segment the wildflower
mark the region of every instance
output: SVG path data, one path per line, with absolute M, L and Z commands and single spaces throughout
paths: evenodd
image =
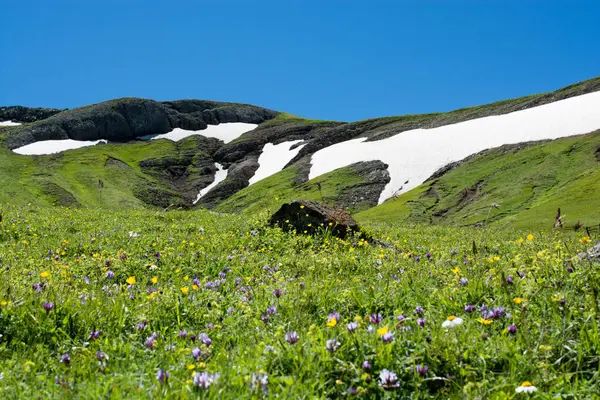
M 367 328 L 367 332 L 370 333 L 371 333 L 375 332 L 375 328 L 371 325 L 370 324 Z
M 459 274 L 461 271 L 462 270 L 458 267 L 456 267 L 451 270 L 454 274 Z
M 198 286 L 200 286 L 201 283 L 199 279 L 197 278 L 195 278 L 192 280 L 192 284 Z
M 47 313 L 49 313 L 54 307 L 54 303 L 52 302 L 45 302 L 45 300 L 42 304 L 42 306 Z
M 338 350 L 341 345 L 340 342 L 338 342 L 335 338 L 326 341 L 326 350 L 332 353 Z
M 135 238 L 140 236 L 137 232 L 133 231 L 130 231 L 129 233 L 129 237 L 131 238 Z
M 509 327 L 508 325 L 507 332 L 510 334 L 515 334 L 517 331 L 517 327 L 514 325 L 510 325 Z
M 68 365 L 69 364 L 71 360 L 69 355 L 67 354 L 61 355 L 60 362 L 66 364 L 64 365 Z
M 466 305 L 464 308 L 465 312 L 469 312 L 469 313 L 474 311 L 475 310 L 475 306 L 471 305 Z
M 183 287 L 179 289 L 181 290 L 181 291 L 184 295 L 187 294 L 188 294 L 189 290 L 189 288 L 187 287 Z
M 346 325 L 346 330 L 350 333 L 352 333 L 356 331 L 358 327 L 358 323 L 356 322 L 351 322 Z
M 157 284 L 158 282 L 158 277 L 152 277 L 151 280 L 152 284 Z
M 288 343 L 292 344 L 296 344 L 298 342 L 299 338 L 297 332 L 293 331 L 289 332 L 288 331 L 285 335 L 285 339 Z
M 480 318 L 477 320 L 484 325 L 487 326 L 491 324 L 494 321 L 490 319 Z
M 394 341 L 394 337 L 392 333 L 391 332 L 387 332 L 381 336 L 382 341 L 385 343 L 390 343 Z
M 574 268 L 570 265 L 568 265 L 567 268 L 566 267 L 568 273 L 572 273 L 574 272 Z
M 251 379 L 251 384 L 252 390 L 256 390 L 259 389 L 265 391 L 267 390 L 268 378 L 267 374 L 265 373 L 253 373 Z
M 161 384 L 163 384 L 167 382 L 170 376 L 169 372 L 166 371 L 162 369 L 159 369 L 157 373 L 156 378 Z
M 37 293 L 41 293 L 43 291 L 45 286 L 44 283 L 40 282 L 32 285 L 32 289 Z
M 521 304 L 524 300 L 523 298 L 517 297 L 513 299 L 513 302 L 518 305 L 519 304 Z
M 583 237 L 583 238 L 579 240 L 581 242 L 579 243 L 586 244 L 591 242 L 591 241 L 590 237 L 586 236 Z
M 270 345 L 267 345 L 263 350 L 264 353 L 269 353 L 273 352 L 274 353 L 276 351 L 274 347 Z
M 40 277 L 43 278 L 48 278 L 50 276 L 49 272 L 45 271 L 44 271 L 40 273 Z
M 273 315 L 275 314 L 277 310 L 276 306 L 268 306 L 266 309 L 266 314 L 269 315 Z
M 337 324 L 337 319 L 334 317 L 329 317 L 326 325 L 329 327 L 335 327 Z
M 415 262 L 420 262 L 420 256 L 417 256 L 414 258 Z
M 137 324 L 137 330 L 140 331 L 144 330 L 147 324 L 147 321 L 145 320 L 142 321 Z
M 431 253 L 427 253 L 426 256 L 427 259 L 431 259 L 432 256 Z
M 418 318 L 417 320 L 417 324 L 422 327 L 424 327 L 426 322 L 426 319 L 424 318 Z
M 466 286 L 468 283 L 468 279 L 463 277 L 459 279 L 459 283 L 464 286 Z
M 463 323 L 463 319 L 462 318 L 451 315 L 442 323 L 442 327 L 447 328 L 452 328 L 459 325 Z
M 192 350 L 192 355 L 195 360 L 198 360 L 201 355 L 202 355 L 202 351 L 198 348 L 197 347 Z
M 382 315 L 377 313 L 374 313 L 370 315 L 369 318 L 370 323 L 377 325 L 381 323 L 383 319 L 383 317 Z
M 268 324 L 269 320 L 270 320 L 270 316 L 268 315 L 263 315 L 261 316 L 261 320 L 264 324 Z
M 273 292 L 273 295 L 278 298 L 281 297 L 282 293 L 283 292 L 279 289 L 275 289 Z
M 101 331 L 99 330 L 93 330 L 90 335 L 90 339 L 95 340 L 99 338 Z
M 361 367 L 364 371 L 368 371 L 371 370 L 372 366 L 371 365 L 369 362 L 370 361 L 365 360 L 362 365 Z
M 538 389 L 530 382 L 529 381 L 525 381 L 518 387 L 514 390 L 518 393 L 532 393 L 537 392 Z
M 416 372 L 422 377 L 424 377 L 427 375 L 428 371 L 428 367 L 427 365 L 423 365 L 417 364 L 416 368 Z
M 96 353 L 96 357 L 97 359 L 102 361 L 103 360 L 107 358 L 107 356 L 104 352 L 100 351 L 97 351 Z
M 505 279 L 507 284 L 512 285 L 514 281 L 514 280 L 513 276 L 510 276 L 510 275 L 505 278 L 507 279 Z
M 212 344 L 212 341 L 209 336 L 205 333 L 200 333 L 198 336 L 198 337 L 204 345 L 209 346 Z
M 387 326 L 377 329 L 377 333 L 381 336 L 385 335 L 389 330 L 388 326 Z
M 105 275 L 107 279 L 113 279 L 115 275 L 113 271 L 112 270 L 108 270 Z
M 212 323 L 208 323 L 206 324 L 206 328 L 209 332 L 210 331 L 214 329 L 214 324 Z
M 134 285 L 136 283 L 136 279 L 135 276 L 131 276 L 127 278 L 126 282 L 130 285 Z
M 193 381 L 194 386 L 205 389 L 208 389 L 212 384 L 217 382 L 219 378 L 219 373 L 212 374 L 205 372 L 198 372 L 194 374 Z
M 399 384 L 397 375 L 392 371 L 388 371 L 387 369 L 383 369 L 380 373 L 379 377 L 380 381 L 379 386 L 380 386 L 386 389 L 396 388 L 400 386 Z
M 423 315 L 424 311 L 424 309 L 420 306 L 418 306 L 416 307 L 414 312 L 418 315 L 420 316 Z
M 402 323 L 403 321 L 404 323 L 405 318 L 406 317 L 402 314 L 400 314 L 397 316 L 397 320 Z
M 156 337 L 157 339 L 157 334 L 155 333 L 154 332 L 151 336 L 146 339 L 145 343 L 145 347 L 151 350 L 154 349 L 155 345 Z

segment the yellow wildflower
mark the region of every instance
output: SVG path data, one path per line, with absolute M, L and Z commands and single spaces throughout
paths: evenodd
M 388 326 L 384 326 L 384 327 L 377 329 L 377 333 L 381 336 L 385 335 L 389 330 Z
M 519 304 L 521 304 L 525 299 L 518 297 L 517 297 L 513 299 L 513 302 L 518 305 Z
M 151 281 L 153 284 L 157 284 L 158 280 L 158 277 L 153 277 L 152 279 L 151 277 Z
M 44 271 L 40 273 L 40 276 L 43 278 L 48 278 L 50 276 L 49 272 L 45 271 Z
M 488 326 L 489 325 L 493 322 L 493 320 L 481 318 L 479 318 L 478 321 L 484 325 Z
M 335 327 L 337 324 L 337 319 L 335 317 L 328 319 L 327 326 L 330 327 Z
M 183 294 L 188 294 L 189 290 L 189 288 L 187 287 L 183 287 L 180 289 Z
M 132 285 L 136 283 L 136 279 L 135 276 L 129 276 L 131 277 L 127 278 L 126 282 L 130 285 Z
M 534 237 L 533 234 L 529 234 L 528 233 L 527 238 L 528 241 L 532 241 Z

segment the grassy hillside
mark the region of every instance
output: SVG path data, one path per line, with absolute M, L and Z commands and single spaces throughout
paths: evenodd
M 487 151 L 471 158 L 455 169 L 442 176 L 379 206 L 360 213 L 357 217 L 360 221 L 379 222 L 421 222 L 438 224 L 471 225 L 484 221 L 516 227 L 541 228 L 551 228 L 557 209 L 561 208 L 567 224 L 572 226 L 579 221 L 588 225 L 597 225 L 600 221 L 600 131 L 587 135 L 526 146 L 505 146 Z
M 168 140 L 102 145 L 69 151 L 55 155 L 41 156 L 22 156 L 0 147 L 0 204 L 27 204 L 94 207 L 109 209 L 136 208 L 157 205 L 161 206 L 183 202 L 181 194 L 174 191 L 160 174 L 156 174 L 149 168 L 143 169 L 140 165 L 142 161 L 163 163 L 161 170 L 164 174 L 167 165 L 176 164 L 179 159 L 191 160 L 187 168 L 192 177 L 200 172 L 193 165 L 193 159 L 203 156 L 195 137 L 176 143 Z
M 342 168 L 304 183 L 295 183 L 300 173 L 298 166 L 291 166 L 240 191 L 216 207 L 215 211 L 226 212 L 243 212 L 249 214 L 260 212 L 271 213 L 275 211 L 284 203 L 294 200 L 316 200 L 331 204 L 337 204 L 342 198 L 344 192 L 365 182 L 353 167 Z M 361 203 L 348 207 L 348 211 L 358 211 L 368 208 L 373 205 Z

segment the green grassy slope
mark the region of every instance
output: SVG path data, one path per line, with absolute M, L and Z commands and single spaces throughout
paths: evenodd
M 515 152 L 508 146 L 490 150 L 470 159 L 457 168 L 437 179 L 426 183 L 406 193 L 379 206 L 360 213 L 357 217 L 361 222 L 422 222 L 461 225 L 471 225 L 485 221 L 525 228 L 551 228 L 558 206 L 562 209 L 566 223 L 571 226 L 580 221 L 588 225 L 600 224 L 600 161 L 598 150 L 600 146 L 600 130 L 587 135 L 536 144 Z M 499 207 L 492 207 L 495 202 Z
M 217 206 L 216 211 L 225 212 L 235 212 L 244 211 L 245 213 L 274 212 L 284 203 L 294 200 L 315 200 L 333 204 L 340 198 L 343 191 L 356 185 L 363 183 L 363 179 L 350 167 L 342 168 L 300 184 L 295 182 L 299 174 L 299 168 L 291 166 L 240 191 Z M 366 205 L 358 203 L 352 211 L 365 209 Z
M 200 152 L 195 148 L 194 137 L 177 143 L 166 140 L 120 144 L 102 145 L 69 151 L 60 154 L 44 156 L 22 156 L 0 147 L 0 204 L 28 204 L 97 207 L 112 209 L 148 207 L 148 203 L 155 204 L 149 196 L 161 197 L 163 201 L 181 202 L 179 195 L 166 186 L 161 180 L 143 171 L 138 164 L 142 160 L 153 160 L 170 159 L 187 152 Z

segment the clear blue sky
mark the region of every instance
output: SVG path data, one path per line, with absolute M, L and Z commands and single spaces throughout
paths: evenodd
M 88 0 L 55 1 L 0 0 L 0 105 L 19 105 L 69 108 L 124 96 L 146 97 L 161 100 L 193 98 L 233 101 L 255 104 L 311 118 L 353 120 L 379 116 L 447 110 L 556 89 L 575 82 L 600 75 L 600 1 L 466 0 L 413 1 L 335 0 L 243 0 L 186 1 Z

